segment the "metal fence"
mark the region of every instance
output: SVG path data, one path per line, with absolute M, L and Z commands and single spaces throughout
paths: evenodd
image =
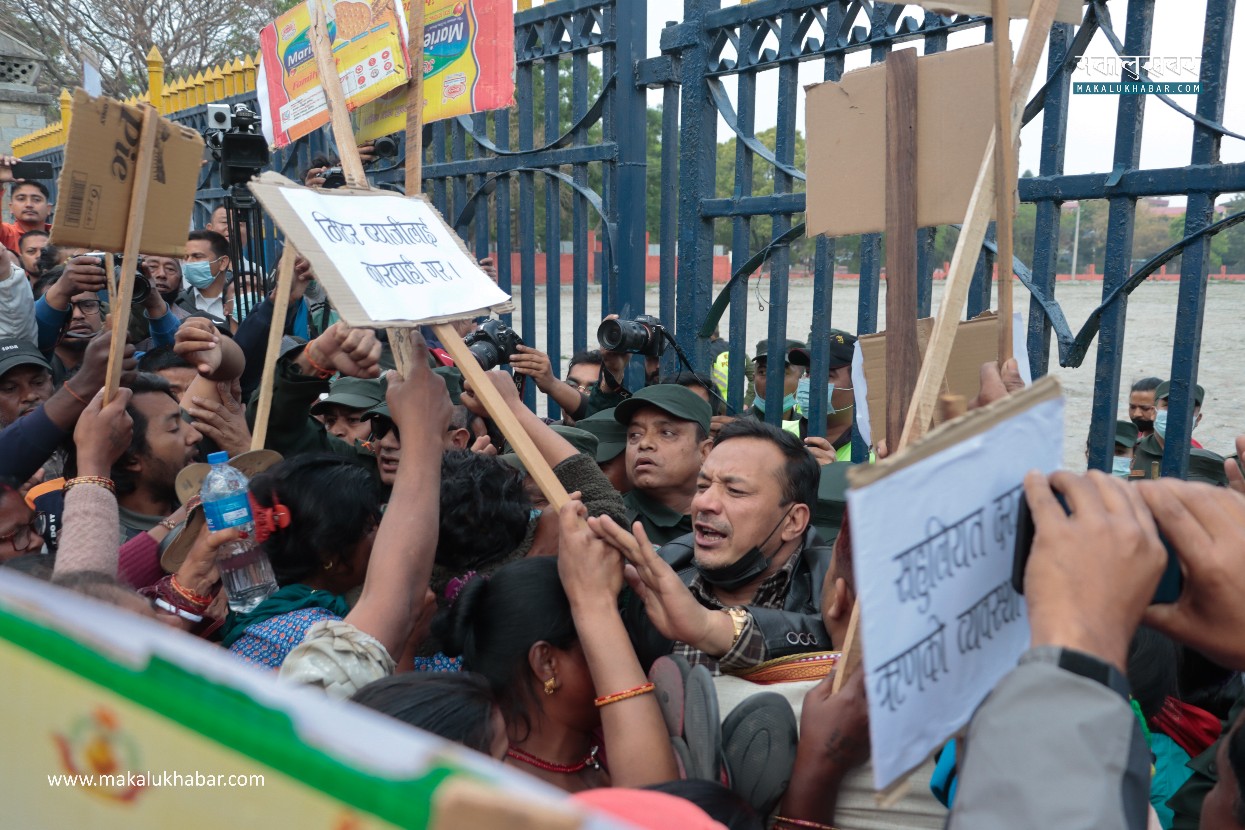
M 989 19 L 934 14 L 919 7 L 854 0 L 765 0 L 722 8 L 719 0 L 684 0 L 681 19 L 662 30 L 659 55 L 647 57 L 645 0 L 560 0 L 516 14 L 517 108 L 426 126 L 425 190 L 478 255 L 496 255 L 501 287 L 517 294 L 523 339 L 547 351 L 561 375 L 563 248 L 569 248 L 572 303 L 570 352 L 589 347 L 598 313 L 655 313 L 672 326 L 698 370 L 708 371 L 709 333 L 725 317 L 730 345 L 729 405 L 739 407 L 744 393 L 747 282 L 764 268 L 770 277 L 767 339 L 786 338 L 791 245 L 803 238 L 804 174 L 796 165 L 798 65 L 819 60 L 824 80 L 838 80 L 850 53 L 865 52 L 878 63 L 897 45 L 917 41 L 925 54 L 946 50 L 950 33 L 970 29 L 992 38 Z M 1047 81 L 1025 108 L 1025 122 L 1044 112 L 1039 175 L 1019 180 L 1019 199 L 1037 205 L 1033 263 L 1014 264 L 1021 281 L 1033 292 L 1028 333 L 1029 359 L 1035 375 L 1045 374 L 1053 334 L 1062 366 L 1078 366 L 1098 338 L 1089 465 L 1109 470 L 1118 402 L 1128 295 L 1145 277 L 1179 254 L 1182 262 L 1164 474 L 1182 474 L 1186 468 L 1207 281 L 1210 236 L 1245 218 L 1245 214 L 1214 222 L 1214 200 L 1218 193 L 1245 191 L 1245 165 L 1219 163 L 1220 139 L 1244 139 L 1221 125 L 1235 0 L 1207 0 L 1200 91 L 1194 113 L 1189 166 L 1163 170 L 1139 169 L 1143 109 L 1141 96 L 1119 96 L 1113 171 L 1105 174 L 1063 175 L 1071 72 L 1093 35 L 1100 30 L 1120 55 L 1149 54 L 1155 0 L 1129 0 L 1122 39 L 1101 0 L 1086 4 L 1082 25 L 1056 24 L 1049 42 Z M 1106 199 L 1109 211 L 1102 304 L 1074 335 L 1054 297 L 1062 201 Z M 1146 196 L 1188 196 L 1186 238 L 1135 271 L 1131 259 L 1136 199 Z M 877 330 L 882 241 L 875 233 L 860 238 L 859 334 Z M 818 237 L 812 251 L 813 321 L 830 320 L 836 248 L 850 243 Z M 757 139 L 757 82 L 765 71 L 778 73 L 777 126 L 773 148 Z M 646 189 L 647 89 L 662 90 L 660 180 Z M 319 133 L 273 155 L 273 168 L 297 179 L 315 155 L 330 149 Z M 935 228 L 918 231 L 918 310 L 929 315 L 933 288 Z M 814 338 L 810 423 L 815 435 L 824 420 L 828 343 Z M 992 242 L 987 236 L 966 311 L 971 316 L 991 307 Z M 730 222 L 732 279 L 724 286 L 713 283 L 714 228 L 716 222 Z M 737 139 L 729 195 L 718 195 L 718 121 Z M 656 309 L 645 309 L 646 231 L 661 242 Z M 196 221 L 223 198 L 215 164 L 205 168 Z M 378 186 L 401 190 L 404 161 L 400 155 L 371 171 Z M 769 365 L 767 412 L 776 418 L 782 407 L 781 362 Z M 762 164 L 772 168 L 773 194 L 754 195 L 755 174 Z M 173 116 L 202 129 L 204 106 Z M 660 201 L 658 227 L 646 227 L 646 200 Z M 771 227 L 766 244 L 751 243 L 756 223 Z M 592 283 L 601 285 L 600 308 L 588 308 Z M 536 334 L 543 277 L 544 340 Z M 60 163 L 59 149 L 39 156 Z

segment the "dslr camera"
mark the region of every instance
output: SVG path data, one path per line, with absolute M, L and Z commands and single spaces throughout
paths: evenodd
M 632 320 L 612 319 L 603 321 L 598 328 L 597 336 L 601 349 L 609 351 L 635 354 L 656 358 L 661 357 L 664 352 L 668 335 L 660 320 L 652 315 L 639 315 Z
M 345 186 L 346 182 L 344 177 L 343 170 L 339 165 L 326 170 L 323 174 L 325 180 L 322 185 L 322 189 L 337 189 Z
M 489 371 L 502 364 L 509 364 L 511 356 L 517 353 L 517 346 L 524 345 L 520 336 L 512 329 L 497 319 L 489 319 L 476 330 L 464 337 L 464 342 L 485 371 Z
M 135 277 L 132 298 L 132 305 L 142 305 L 148 298 L 152 290 L 151 284 L 145 275 L 144 266 L 145 258 L 140 254 L 137 260 Z M 103 252 L 94 252 L 88 255 L 93 256 L 98 267 L 106 270 L 106 258 Z M 115 262 L 113 278 L 119 286 L 121 276 L 122 262 L 120 258 L 114 258 Z

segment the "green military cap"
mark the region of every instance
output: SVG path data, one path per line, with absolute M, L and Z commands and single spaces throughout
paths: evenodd
M 821 467 L 817 502 L 813 508 L 811 521 L 825 545 L 832 545 L 840 530 L 846 505 L 847 479 L 847 471 L 854 465 L 844 462 L 834 462 Z
M 1201 482 L 1224 487 L 1228 486 L 1228 481 L 1225 469 L 1225 458 L 1209 450 L 1193 448 L 1190 451 L 1187 480 Z
M 643 407 L 652 406 L 662 410 L 679 419 L 698 423 L 707 434 L 710 429 L 712 410 L 710 404 L 690 389 L 682 386 L 670 384 L 659 384 L 645 387 L 615 407 L 614 414 L 617 421 L 625 427 L 629 424 L 634 414 Z
M 319 399 L 310 409 L 312 415 L 321 414 L 327 406 L 336 405 L 358 410 L 369 410 L 385 401 L 385 389 L 381 380 L 340 376 L 331 383 L 329 392 Z
M 611 461 L 626 449 L 626 426 L 617 421 L 613 407 L 595 413 L 576 422 L 577 427 L 596 436 L 597 444 L 595 455 L 596 461 L 601 464 Z
M 1170 394 L 1170 381 L 1164 381 L 1155 389 L 1155 401 L 1168 398 Z M 1194 397 L 1195 405 L 1201 407 L 1204 401 L 1205 393 L 1204 388 L 1197 384 L 1194 384 Z
M 586 454 L 595 458 L 598 450 L 598 440 L 596 435 L 583 429 L 561 425 L 551 425 L 551 429 L 572 444 L 579 453 Z M 501 460 L 521 470 L 526 471 L 522 462 L 514 451 L 509 448 L 507 452 L 499 456 Z
M 785 339 L 783 347 L 781 351 L 786 362 L 788 359 L 788 354 L 794 349 L 801 349 L 805 348 L 805 343 L 792 339 Z M 755 354 L 756 359 L 767 358 L 768 350 L 769 340 L 762 340 L 757 343 Z
M 857 340 L 856 336 L 846 331 L 835 329 L 830 329 L 823 335 L 829 339 L 829 366 L 831 370 L 851 365 L 854 353 L 854 347 Z M 815 331 L 810 331 L 807 345 L 801 344 L 789 351 L 788 362 L 800 366 L 811 366 L 812 349 L 818 335 Z
M 440 376 L 444 379 L 452 404 L 457 405 L 461 405 L 461 398 L 464 388 L 464 380 L 461 371 L 455 367 L 440 366 L 433 369 L 434 373 Z
M 1139 432 L 1137 426 L 1129 420 L 1117 420 L 1116 424 L 1115 439 L 1115 443 L 1130 448 L 1134 447 L 1137 443 L 1139 439 Z

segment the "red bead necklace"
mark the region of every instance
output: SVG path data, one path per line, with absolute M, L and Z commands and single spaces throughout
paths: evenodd
M 599 771 L 601 767 L 598 758 L 599 747 L 593 746 L 583 760 L 574 764 L 560 764 L 546 761 L 515 747 L 509 748 L 507 752 L 508 757 L 548 772 L 563 774 L 572 774 L 580 772 L 589 767 Z

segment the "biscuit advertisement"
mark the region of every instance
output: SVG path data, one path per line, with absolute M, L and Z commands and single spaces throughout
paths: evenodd
M 424 94 L 422 121 L 426 123 L 468 114 L 513 106 L 515 85 L 514 14 L 510 0 L 423 0 L 425 7 L 425 24 L 423 50 Z M 406 124 L 406 95 L 394 92 L 361 107 L 354 113 L 357 140 L 364 141 L 403 130 Z
M 303 2 L 278 18 L 260 32 L 261 60 L 259 75 L 260 104 L 265 137 L 276 147 L 284 146 L 328 123 L 329 117 L 310 40 L 310 8 Z M 329 36 L 349 110 L 354 110 L 404 85 L 409 77 L 404 9 L 400 0 L 338 0 L 325 0 Z

